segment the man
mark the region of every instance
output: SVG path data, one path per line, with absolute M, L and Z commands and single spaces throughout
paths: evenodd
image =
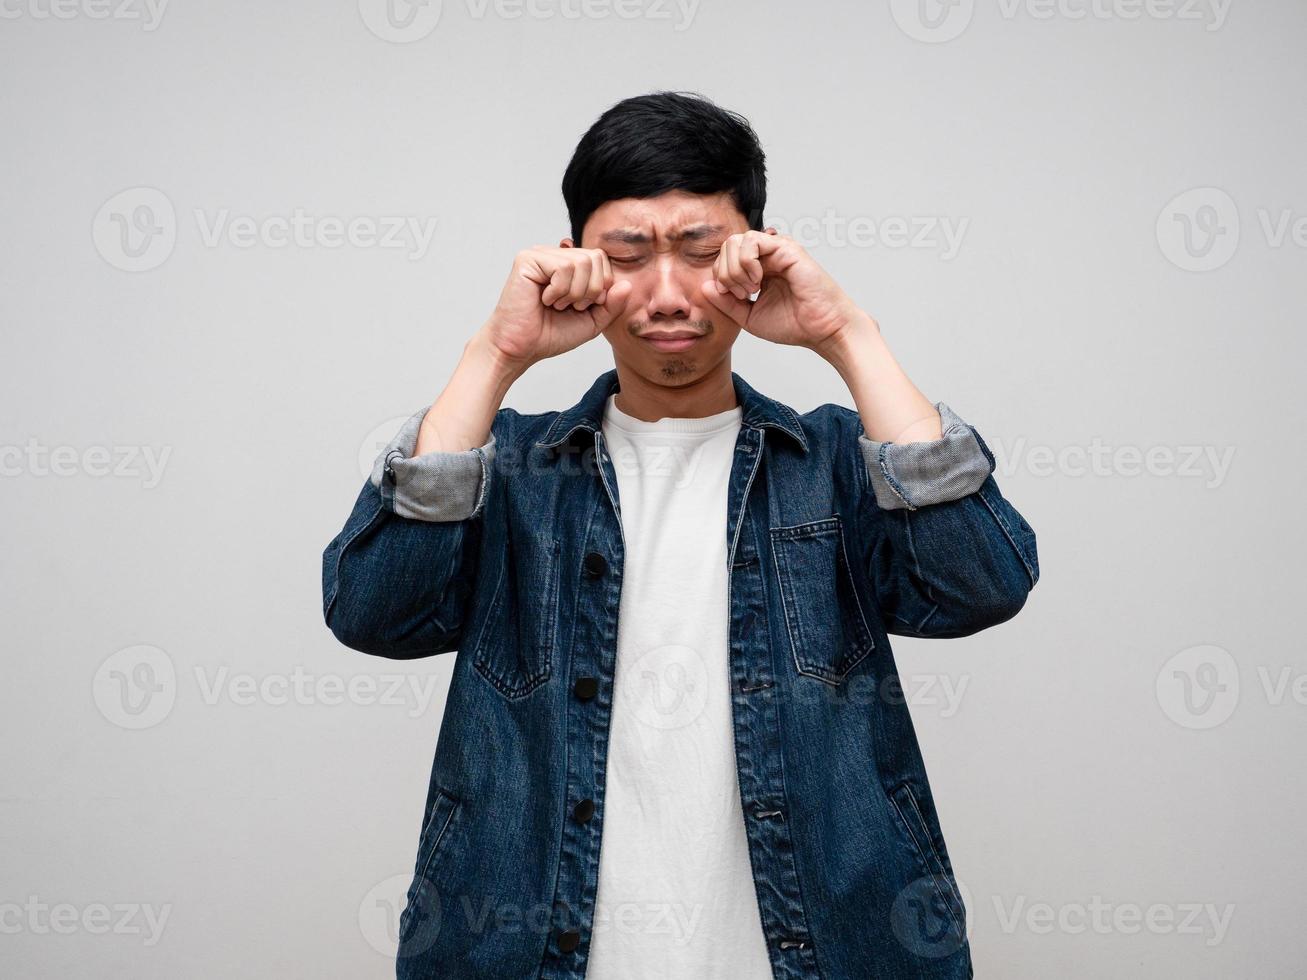
M 572 236 L 518 253 L 498 302 L 432 406 L 417 413 L 381 454 L 345 526 L 324 552 L 324 614 L 345 645 L 382 657 L 413 658 L 458 650 L 423 817 L 415 873 L 400 924 L 400 978 L 731 978 L 970 978 L 964 911 L 887 636 L 962 637 L 1014 617 L 1039 577 L 1034 533 L 993 482 L 994 458 L 978 434 L 945 404 L 928 402 L 896 363 L 877 326 L 797 243 L 760 225 L 765 199 L 764 156 L 747 121 L 695 95 L 662 92 L 625 100 L 605 112 L 580 141 L 563 181 Z M 803 415 L 756 391 L 731 369 L 731 348 L 740 330 L 826 358 L 846 383 L 856 410 L 829 402 Z M 611 345 L 615 364 L 569 409 L 530 415 L 499 407 L 512 384 L 533 364 L 601 336 Z

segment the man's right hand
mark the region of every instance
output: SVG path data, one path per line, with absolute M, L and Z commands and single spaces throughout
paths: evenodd
M 565 353 L 598 336 L 624 312 L 633 288 L 628 281 L 616 282 L 608 256 L 603 250 L 572 247 L 535 247 L 518 252 L 496 307 L 483 329 L 487 341 L 507 362 L 525 367 L 537 361 Z
M 464 354 L 446 387 L 423 418 L 415 448 L 415 456 L 438 451 L 465 451 L 486 443 L 502 400 L 515 379 L 537 361 L 564 353 L 596 337 L 625 312 L 633 289 L 629 281 L 615 282 L 608 255 L 599 249 L 537 247 L 519 252 L 494 312 L 484 326 L 465 345 Z

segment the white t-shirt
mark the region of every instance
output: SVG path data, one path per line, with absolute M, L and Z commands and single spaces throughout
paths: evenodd
M 587 980 L 768 980 L 772 977 L 751 869 L 736 770 L 728 659 L 727 488 L 743 409 L 739 406 L 712 416 L 641 421 L 620 411 L 610 395 L 601 429 L 616 473 L 625 547 L 613 711 L 608 749 L 599 877 Z

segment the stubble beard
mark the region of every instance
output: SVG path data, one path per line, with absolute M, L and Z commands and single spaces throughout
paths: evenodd
M 697 375 L 700 370 L 698 359 L 688 356 L 664 356 L 658 367 L 659 376 L 666 382 L 677 382 L 687 380 Z M 704 338 L 710 336 L 716 328 L 711 320 L 687 321 L 686 328 L 702 330 Z M 645 321 L 633 321 L 627 324 L 627 329 L 635 337 L 650 325 Z

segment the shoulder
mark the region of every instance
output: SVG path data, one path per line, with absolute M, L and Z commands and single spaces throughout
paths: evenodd
M 498 410 L 491 427 L 498 446 L 503 447 L 511 446 L 528 449 L 537 441 L 543 438 L 552 423 L 562 412 L 557 410 L 538 413 L 523 413 L 507 406 Z
M 851 436 L 856 436 L 862 432 L 861 418 L 856 409 L 841 404 L 826 402 L 798 416 L 806 434 L 810 440 L 820 444 L 833 443 L 837 445 L 842 444 Z

